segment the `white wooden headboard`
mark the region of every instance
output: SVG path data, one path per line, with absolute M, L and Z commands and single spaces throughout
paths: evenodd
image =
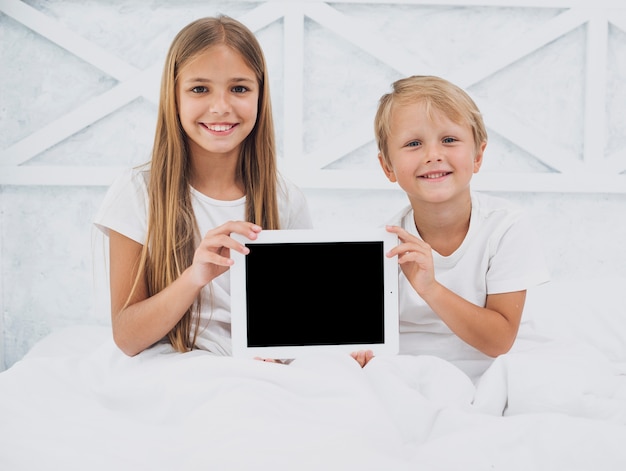
M 398 77 L 416 74 L 442 75 L 468 90 L 483 111 L 490 138 L 483 168 L 475 178 L 474 188 L 499 193 L 525 204 L 535 215 L 555 278 L 626 273 L 626 86 L 626 4 L 619 0 L 352 1 L 326 2 L 313 0 L 257 1 L 133 1 L 0 0 L 0 104 L 0 263 L 0 368 L 10 366 L 39 338 L 56 326 L 107 320 L 92 288 L 92 256 L 100 254 L 89 222 L 108 185 L 122 168 L 147 160 L 151 146 L 160 75 L 165 52 L 177 30 L 195 18 L 223 13 L 239 19 L 257 33 L 268 58 L 282 172 L 306 190 L 317 225 L 380 224 L 405 203 L 404 196 L 387 182 L 378 166 L 373 138 L 373 118 L 378 99 Z

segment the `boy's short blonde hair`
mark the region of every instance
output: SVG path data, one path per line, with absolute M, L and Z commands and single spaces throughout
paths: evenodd
M 459 87 L 444 79 L 434 76 L 411 76 L 396 81 L 392 85 L 392 92 L 383 95 L 380 99 L 374 123 L 375 136 L 378 148 L 385 162 L 389 165 L 388 146 L 388 139 L 391 131 L 390 126 L 390 121 L 394 106 L 412 104 L 416 102 L 422 102 L 426 105 L 427 113 L 434 109 L 441 111 L 452 121 L 459 124 L 468 124 L 472 130 L 476 149 L 478 150 L 481 144 L 487 141 L 487 133 L 480 110 L 467 93 Z

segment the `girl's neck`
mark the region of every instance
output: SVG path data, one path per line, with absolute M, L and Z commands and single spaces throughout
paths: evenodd
M 471 214 L 471 198 L 469 194 L 462 199 L 451 202 L 432 204 L 412 203 L 414 215 L 414 222 L 421 238 L 430 245 L 433 250 L 444 256 L 448 256 L 458 249 L 468 233 Z
M 245 189 L 240 177 L 237 176 L 236 167 L 237 162 L 235 158 L 208 158 L 194 159 L 193 156 L 191 160 L 190 177 L 190 183 L 193 188 L 207 196 L 219 200 L 230 201 L 238 199 L 245 195 Z

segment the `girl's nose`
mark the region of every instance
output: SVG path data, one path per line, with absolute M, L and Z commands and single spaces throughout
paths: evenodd
M 217 92 L 213 94 L 212 99 L 210 105 L 210 109 L 211 113 L 219 114 L 223 114 L 227 113 L 230 109 L 230 103 L 228 99 L 227 93 L 223 92 Z

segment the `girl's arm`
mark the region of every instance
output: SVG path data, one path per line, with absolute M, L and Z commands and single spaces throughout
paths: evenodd
M 230 248 L 247 254 L 247 248 L 230 237 L 231 232 L 237 232 L 251 239 L 262 229 L 254 224 L 239 221 L 226 223 L 207 233 L 196 250 L 192 265 L 185 270 L 177 280 L 155 295 L 148 297 L 148 288 L 144 277 L 140 278 L 137 288 L 126 306 L 136 276 L 142 245 L 114 231 L 109 231 L 110 255 L 111 316 L 114 341 L 123 352 L 130 356 L 135 355 L 162 339 L 177 323 L 199 295 L 201 289 L 213 279 L 226 271 L 232 263 L 230 256 Z

